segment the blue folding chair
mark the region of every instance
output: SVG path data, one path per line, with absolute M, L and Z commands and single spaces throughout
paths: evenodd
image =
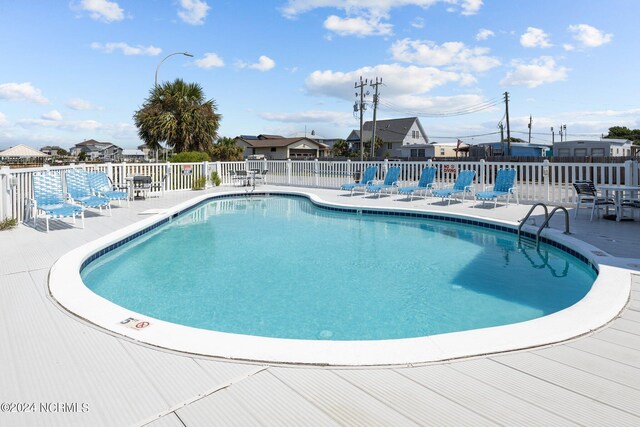
M 85 208 L 98 208 L 101 214 L 103 207 L 107 209 L 111 216 L 110 200 L 106 197 L 96 195 L 91 189 L 87 172 L 83 170 L 69 170 L 65 172 L 65 177 L 67 192 L 72 201 L 78 203 Z
M 341 185 L 341 190 L 346 190 L 350 191 L 350 195 L 352 196 L 355 190 L 359 190 L 364 191 L 365 188 L 374 181 L 378 170 L 378 166 L 368 166 L 365 170 L 360 181 L 355 183 L 347 183 Z
M 365 187 L 365 193 L 372 193 L 377 194 L 379 198 L 383 191 L 387 191 L 391 194 L 393 190 L 398 188 L 398 182 L 401 170 L 401 167 L 390 167 L 387 172 L 383 183 L 379 184 L 374 183 L 370 184 Z
M 106 173 L 98 171 L 93 171 L 87 173 L 90 188 L 96 195 L 105 197 L 110 200 L 117 200 L 120 206 L 122 200 L 127 200 L 127 204 L 129 207 L 129 200 L 128 193 L 124 191 L 117 191 L 114 187 Z
M 421 191 L 425 192 L 424 193 L 425 200 L 427 196 L 430 192 L 431 193 L 434 182 L 437 168 L 433 166 L 431 167 L 425 167 L 422 172 L 418 184 L 414 186 L 406 186 L 398 188 L 398 193 L 405 195 L 408 197 L 410 196 L 410 200 L 412 201 L 415 194 Z
M 82 228 L 84 228 L 84 215 L 82 207 L 68 202 L 62 184 L 62 176 L 58 173 L 34 173 L 32 177 L 33 190 L 34 196 L 31 200 L 33 222 L 35 228 L 38 211 L 42 211 L 46 220 L 46 231 L 49 232 L 49 218 L 57 219 L 60 218 L 71 217 L 75 225 L 76 216 L 80 216 L 82 221 Z
M 462 193 L 462 203 L 464 203 L 466 193 L 473 191 L 473 186 L 472 184 L 476 174 L 475 170 L 466 170 L 460 172 L 455 182 L 453 187 L 450 188 L 434 190 L 433 192 L 433 196 L 442 198 L 442 202 L 444 199 L 448 199 L 448 205 L 450 204 L 452 197 L 457 194 Z
M 482 200 L 483 204 L 487 201 L 494 200 L 494 209 L 497 205 L 498 197 L 507 197 L 506 206 L 510 205 L 509 204 L 510 197 L 513 193 L 515 195 L 517 204 L 519 204 L 519 199 L 517 189 L 514 184 L 517 173 L 515 169 L 509 168 L 511 169 L 498 169 L 495 182 L 493 189 L 490 191 L 479 192 L 475 194 L 475 200 Z

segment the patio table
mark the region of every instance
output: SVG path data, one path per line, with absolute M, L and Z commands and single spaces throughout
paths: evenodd
M 624 218 L 622 210 L 622 202 L 624 193 L 627 192 L 631 193 L 640 191 L 640 186 L 628 185 L 615 185 L 608 184 L 604 185 L 597 185 L 597 190 L 604 192 L 604 196 L 606 199 L 611 191 L 614 200 L 616 213 L 615 214 L 615 220 L 619 222 L 624 219 L 627 220 L 633 220 L 633 218 Z

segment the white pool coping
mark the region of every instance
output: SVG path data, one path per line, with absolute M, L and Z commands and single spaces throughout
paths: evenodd
M 180 325 L 153 318 L 121 307 L 89 290 L 82 281 L 80 271 L 83 262 L 95 253 L 128 236 L 205 200 L 233 194 L 246 195 L 235 191 L 200 196 L 95 240 L 65 254 L 52 266 L 49 276 L 49 290 L 52 297 L 70 313 L 108 331 L 157 347 L 192 354 L 265 363 L 346 366 L 413 365 L 543 346 L 568 340 L 594 331 L 616 318 L 628 302 L 631 288 L 631 270 L 616 266 L 615 259 L 591 245 L 551 229 L 546 229 L 543 235 L 582 254 L 599 269 L 599 274 L 592 288 L 584 298 L 572 306 L 553 314 L 532 320 L 508 325 L 415 338 L 369 341 L 320 341 L 269 338 L 218 332 Z M 304 196 L 321 205 L 352 209 L 430 213 L 441 216 L 462 217 L 483 222 L 517 227 L 517 223 L 484 218 L 471 215 L 451 214 L 420 209 L 343 205 L 324 201 L 317 195 L 303 191 L 287 190 L 268 190 L 269 195 L 292 194 Z M 133 329 L 119 322 L 128 318 L 149 322 L 149 326 L 142 329 Z

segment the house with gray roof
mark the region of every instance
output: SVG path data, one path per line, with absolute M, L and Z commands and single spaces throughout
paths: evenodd
M 76 156 L 83 152 L 87 154 L 87 158 L 94 161 L 113 162 L 120 161 L 122 157 L 122 148 L 119 147 L 109 142 L 100 142 L 93 139 L 89 139 L 77 144 L 70 149 L 70 154 Z
M 416 117 L 382 120 L 376 120 L 376 138 L 382 140 L 383 145 L 375 151 L 375 157 L 379 158 L 386 157 L 421 158 L 428 157 L 432 157 L 434 148 L 429 143 L 428 137 L 418 118 Z M 353 152 L 360 152 L 360 140 L 364 141 L 366 147 L 370 146 L 373 133 L 373 121 L 366 121 L 363 126 L 363 135 L 360 139 L 359 130 L 353 130 L 346 140 Z
M 603 138 L 599 140 L 575 140 L 554 142 L 553 147 L 553 155 L 559 157 L 626 157 L 631 156 L 631 149 L 632 141 L 625 139 L 619 139 Z

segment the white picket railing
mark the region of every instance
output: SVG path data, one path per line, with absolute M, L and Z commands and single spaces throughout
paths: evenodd
M 165 191 L 179 191 L 192 189 L 194 179 L 203 176 L 209 177 L 213 171 L 217 172 L 223 185 L 232 185 L 229 171 L 254 169 L 267 171 L 267 182 L 272 185 L 338 189 L 342 183 L 353 181 L 354 173 L 363 171 L 369 164 L 378 166 L 378 179 L 382 179 L 390 166 L 401 166 L 401 186 L 417 182 L 424 166 L 437 166 L 436 187 L 452 186 L 460 170 L 476 170 L 475 190 L 481 190 L 493 185 L 497 171 L 501 168 L 515 168 L 517 172 L 517 184 L 521 201 L 527 202 L 543 202 L 551 204 L 568 205 L 574 203 L 575 194 L 571 182 L 582 179 L 591 179 L 597 184 L 627 184 L 636 185 L 640 184 L 640 164 L 636 161 L 621 163 L 551 163 L 547 160 L 534 163 L 486 162 L 482 160 L 475 162 L 444 162 L 430 161 L 424 162 L 388 161 L 370 162 L 348 161 L 301 161 L 247 160 L 235 162 L 86 164 L 19 169 L 0 168 L 0 221 L 6 218 L 16 218 L 20 221 L 24 220 L 26 201 L 32 197 L 31 176 L 34 172 L 57 171 L 63 175 L 65 170 L 75 168 L 104 171 L 118 185 L 127 186 L 126 178 L 135 175 L 151 176 L 153 182 L 162 183 Z

